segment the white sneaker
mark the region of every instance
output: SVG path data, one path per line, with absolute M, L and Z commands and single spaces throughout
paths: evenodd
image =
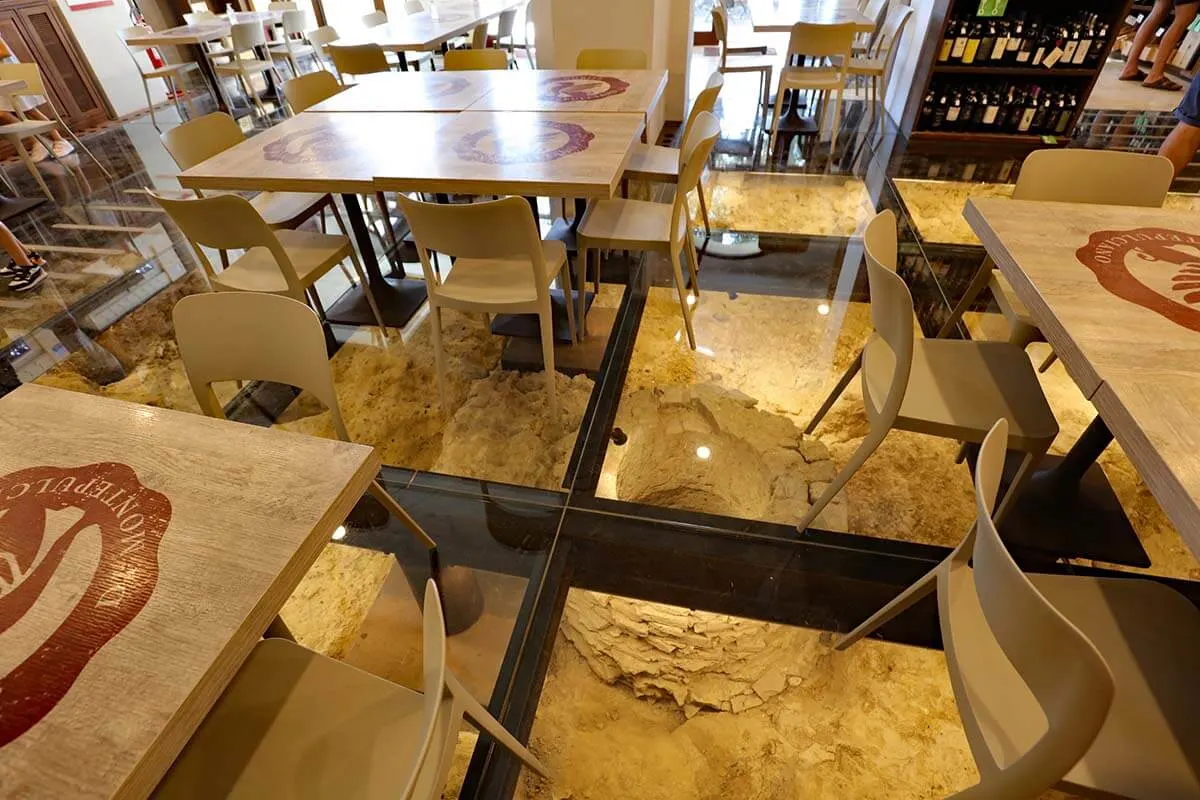
M 29 149 L 30 156 L 34 162 L 40 162 L 45 160 L 49 155 L 48 151 L 42 143 L 35 139 L 32 146 Z
M 51 150 L 56 158 L 62 158 L 74 152 L 75 148 L 72 143 L 65 139 L 54 140 L 52 144 Z

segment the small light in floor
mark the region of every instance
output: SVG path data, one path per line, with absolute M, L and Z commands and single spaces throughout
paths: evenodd
M 818 314 L 824 316 L 830 314 L 830 308 L 829 304 L 825 303 L 818 304 L 817 310 Z
M 693 294 L 688 294 L 686 298 L 686 302 L 688 306 L 694 306 L 696 302 L 696 298 Z
M 696 455 L 699 459 L 704 460 L 708 460 L 711 456 L 711 449 L 707 446 L 702 445 L 696 448 Z
M 674 339 L 677 343 L 681 341 L 682 337 L 682 331 L 677 331 L 674 336 Z
M 346 529 L 344 525 L 339 525 L 333 533 L 331 538 L 336 541 L 344 539 L 346 533 Z

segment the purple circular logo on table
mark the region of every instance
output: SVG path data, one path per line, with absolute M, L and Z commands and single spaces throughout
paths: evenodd
M 500 138 L 494 129 L 485 129 L 464 135 L 454 146 L 455 153 L 463 160 L 488 164 L 511 164 L 542 163 L 556 160 L 565 156 L 585 151 L 596 135 L 575 123 L 552 121 L 539 121 L 533 130 L 522 129 L 520 133 L 528 133 L 528 138 Z
M 439 76 L 428 81 L 426 94 L 430 97 L 444 97 L 458 93 L 469 86 L 469 82 L 467 79 L 460 77 L 453 77 L 447 78 Z
M 615 77 L 586 74 L 587 75 L 561 76 L 549 79 L 542 84 L 539 91 L 540 100 L 552 102 L 585 102 L 598 100 L 624 93 L 631 84 Z
M 266 145 L 263 149 L 264 160 L 286 164 L 313 163 L 325 163 L 337 160 L 341 155 L 342 146 L 332 131 L 321 128 L 290 133 Z

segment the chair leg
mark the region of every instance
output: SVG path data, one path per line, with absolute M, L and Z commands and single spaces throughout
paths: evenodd
M 581 242 L 577 245 L 576 264 L 576 279 L 575 283 L 579 287 L 579 296 L 576 300 L 576 317 L 579 321 L 578 334 L 578 340 L 583 341 L 587 336 L 586 313 L 586 303 L 587 269 L 590 249 Z M 597 249 L 597 259 L 599 259 L 599 253 Z
M 835 650 L 844 650 L 870 634 L 932 592 L 936 589 L 938 570 L 942 568 L 940 564 L 906 589 L 881 609 L 851 631 L 836 640 L 833 646 Z
M 35 163 L 32 159 L 23 141 L 20 137 L 13 137 L 13 142 L 18 155 L 36 181 L 43 192 L 51 202 L 57 203 L 57 201 L 49 189 Z
M 350 269 L 344 261 L 339 263 L 340 269 L 352 287 L 357 286 L 358 282 Z M 329 205 L 337 221 L 342 234 L 348 237 L 348 234 L 341 222 L 340 216 L 335 202 L 330 195 Z M 327 223 L 325 215 L 324 206 L 318 213 L 319 225 L 322 233 L 327 233 Z
M 1038 373 L 1045 373 L 1053 364 L 1057 359 L 1056 353 L 1052 350 L 1050 353 L 1038 368 Z
M 350 256 L 351 262 L 362 286 L 363 291 L 381 333 L 384 337 L 386 342 L 387 331 L 386 327 L 369 283 L 363 269 L 357 253 L 351 245 L 350 250 Z
M 143 78 L 143 87 L 149 113 L 152 124 L 161 135 L 162 130 L 157 122 L 154 109 L 154 105 L 148 87 L 148 81 Z
M 1045 452 L 1045 448 L 1041 452 L 1025 453 L 1018 470 L 1004 495 L 997 504 L 994 519 L 997 525 L 1001 524 L 1013 501 L 1031 475 L 1034 467 L 1040 462 Z M 1051 442 L 1046 442 L 1047 450 Z
M 564 263 L 559 276 L 560 284 L 564 292 L 566 310 L 569 330 L 572 341 L 574 343 L 579 341 L 578 335 L 576 318 L 570 271 L 570 267 L 568 263 Z
M 445 674 L 446 685 L 458 704 L 462 706 L 464 715 L 480 730 L 488 735 L 519 759 L 523 764 L 544 777 L 549 775 L 545 768 L 532 753 L 523 746 L 479 704 L 461 684 L 453 673 L 447 670 Z M 432 690 L 427 686 L 426 691 Z
M 690 225 L 686 233 L 686 238 L 684 242 L 691 282 L 691 290 L 698 302 L 700 298 L 699 275 L 699 259 L 691 233 Z
M 875 451 L 885 439 L 888 429 L 877 430 L 871 430 L 848 460 L 846 464 L 817 500 L 811 506 L 798 525 L 798 529 L 802 532 L 808 528 L 816 518 L 834 498 Z
M 843 90 L 840 86 L 836 92 L 836 100 L 833 113 L 834 115 L 830 151 L 831 160 L 836 152 L 837 141 L 840 131 L 842 113 L 843 97 Z
M 861 370 L 862 356 L 861 350 L 854 360 L 847 368 L 839 379 L 837 384 L 825 400 L 805 429 L 804 433 L 811 436 L 820 422 L 847 387 L 855 375 Z
M 778 132 L 782 107 L 782 102 L 784 94 L 784 90 L 781 79 L 780 86 L 777 87 L 777 93 L 772 120 L 771 134 L 769 142 L 768 153 L 768 160 L 774 156 L 777 143 Z
M 697 184 L 698 197 L 699 201 L 699 205 L 701 212 L 706 241 L 711 237 L 710 222 L 704 192 L 703 182 L 701 179 Z
M 441 307 L 431 302 L 430 306 L 431 326 L 431 336 L 434 349 L 437 384 L 439 402 L 443 411 L 448 411 L 445 382 L 445 359 L 443 351 L 441 326 L 442 322 Z
M 970 306 L 989 283 L 992 267 L 991 257 L 985 257 L 978 271 L 962 297 L 938 332 L 935 338 L 945 338 L 960 320 Z
M 673 248 L 670 258 L 673 270 L 675 283 L 680 304 L 690 349 L 695 350 L 697 349 L 690 310 L 687 301 L 687 294 L 684 285 L 678 249 Z
M 164 79 L 170 93 L 178 115 L 181 121 L 187 121 L 179 101 L 179 85 L 174 78 L 168 77 Z
M 556 414 L 558 409 L 554 362 L 554 347 L 552 310 L 547 300 L 546 306 L 538 312 L 543 364 L 549 396 L 551 412 Z

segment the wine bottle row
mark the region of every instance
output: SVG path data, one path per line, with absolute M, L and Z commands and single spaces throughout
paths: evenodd
M 1105 52 L 1110 32 L 1109 24 L 1092 13 L 1082 12 L 1066 18 L 1046 20 L 1039 14 L 1028 21 L 1024 11 L 1009 18 L 954 18 L 948 24 L 938 52 L 937 63 L 943 65 L 986 67 L 1041 67 L 1049 69 L 1088 68 L 1097 65 Z
M 1070 135 L 1069 126 L 1077 108 L 1078 101 L 1074 90 L 1022 84 L 980 84 L 940 82 L 931 87 L 923 100 L 916 129 L 923 131 L 1056 136 Z

